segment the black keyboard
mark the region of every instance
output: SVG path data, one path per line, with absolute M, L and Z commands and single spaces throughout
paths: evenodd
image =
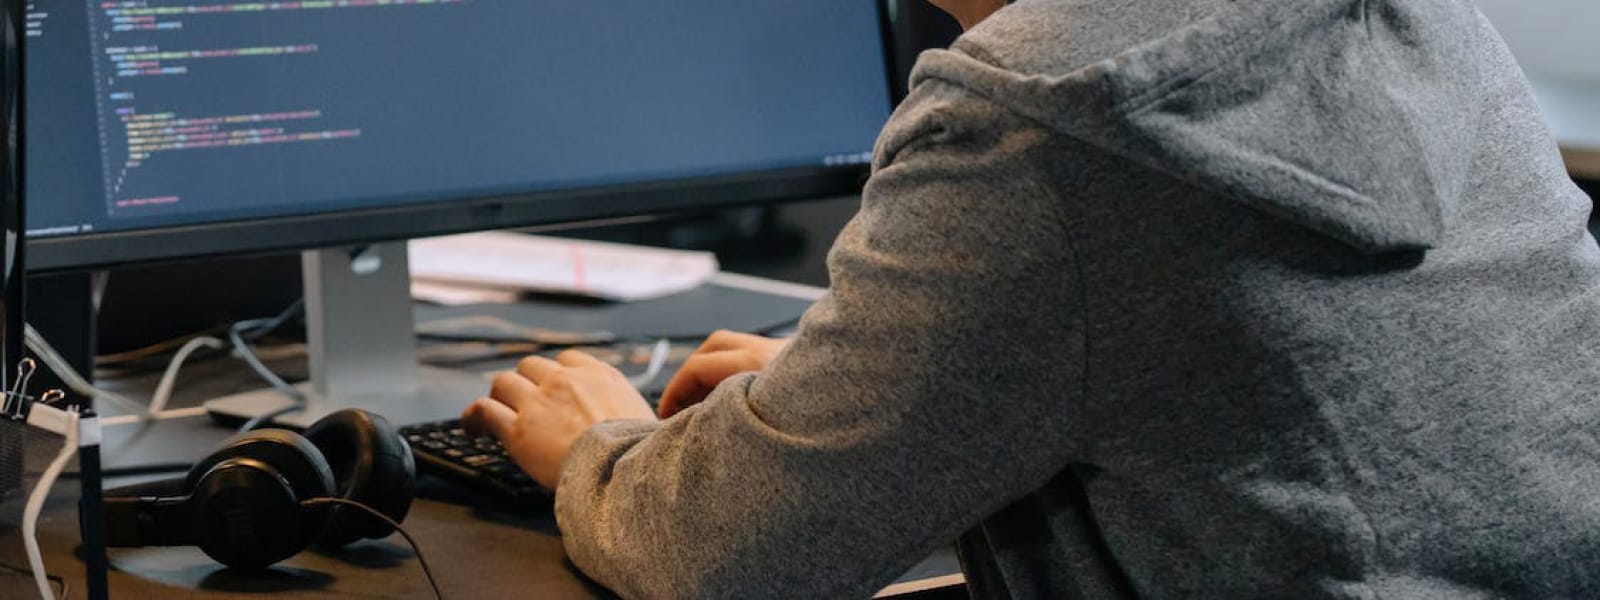
M 499 441 L 489 436 L 474 436 L 466 432 L 458 420 L 452 419 L 401 427 L 400 434 L 411 445 L 419 471 L 441 477 L 496 496 L 514 500 L 549 499 L 549 494 L 511 461 Z
M 401 427 L 399 433 L 411 445 L 419 472 L 434 475 L 498 497 L 515 501 L 528 500 L 551 500 L 551 495 L 519 468 L 506 453 L 498 440 L 489 436 L 474 436 L 465 431 L 459 420 L 450 419 Z M 644 393 L 646 399 L 653 408 L 658 404 L 662 390 L 655 389 Z

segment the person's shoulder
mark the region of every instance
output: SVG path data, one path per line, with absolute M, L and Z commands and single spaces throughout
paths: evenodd
M 997 67 L 1023 75 L 1061 75 L 1116 56 L 1134 47 L 1158 40 L 1209 15 L 1230 3 L 1225 0 L 1021 0 L 1000 10 L 959 38 L 952 46 L 952 50 Z

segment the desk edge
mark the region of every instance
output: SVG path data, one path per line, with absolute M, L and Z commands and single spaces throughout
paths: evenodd
M 827 292 L 825 288 L 727 272 L 719 272 L 710 279 L 711 283 L 722 286 L 756 292 L 813 301 L 820 299 Z

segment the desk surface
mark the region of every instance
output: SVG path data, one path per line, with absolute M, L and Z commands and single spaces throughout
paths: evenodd
M 558 530 L 548 508 L 507 507 L 435 479 L 425 478 L 404 525 L 422 547 L 447 598 L 500 598 L 523 597 L 560 598 L 609 597 L 605 590 L 588 582 L 566 560 Z M 398 535 L 383 540 L 362 542 L 340 551 L 307 550 L 263 573 L 239 573 L 221 567 L 193 548 L 114 549 L 110 552 L 112 597 L 145 598 L 209 598 L 254 597 L 266 592 L 293 592 L 296 597 L 428 597 L 428 586 L 410 549 Z M 212 448 L 232 432 L 211 425 L 205 416 L 156 422 L 144 428 L 122 427 L 108 429 L 104 449 L 121 449 L 117 457 L 186 454 L 181 448 Z M 39 529 L 50 571 L 82 584 L 82 564 L 70 557 L 77 543 L 74 496 L 70 482 L 59 485 Z M 953 554 L 943 549 L 912 569 L 901 581 L 937 580 L 957 571 Z M 10 564 L 26 564 L 16 544 L 7 544 L 0 558 Z M 0 578 L 0 598 L 11 597 L 4 589 L 13 589 Z
M 546 597 L 607 597 L 607 591 L 589 582 L 568 563 L 549 507 L 509 507 L 432 478 L 424 478 L 404 525 L 422 547 L 447 598 Z M 430 591 L 409 546 L 398 535 L 332 552 L 314 550 L 301 553 L 263 573 L 241 573 L 222 568 L 194 548 L 112 549 L 110 583 L 113 597 L 209 598 L 257 596 L 265 592 L 289 592 L 298 597 L 428 597 Z M 231 434 L 231 430 L 213 425 L 204 415 L 107 428 L 102 448 L 107 468 L 174 462 L 191 462 Z M 795 316 L 808 302 L 790 298 L 753 309 L 742 291 L 732 287 L 665 301 L 701 306 L 680 311 L 670 310 L 670 305 L 644 305 L 642 311 L 695 316 L 675 321 L 675 327 L 706 326 L 751 329 Z M 38 529 L 49 570 L 73 583 L 73 597 L 82 597 L 83 567 L 72 555 L 78 543 L 75 503 L 76 481 L 58 483 Z M 205 399 L 258 386 L 234 361 L 217 360 L 186 366 L 173 407 L 195 406 Z M 907 573 L 892 590 L 910 591 L 960 583 L 958 565 L 952 551 L 942 548 Z M 0 531 L 0 563 L 25 566 L 17 531 Z M 500 317 L 524 322 L 531 313 L 543 327 L 562 327 L 546 306 L 523 314 L 512 308 L 495 309 Z M 568 311 L 569 323 L 593 324 L 599 313 L 618 310 L 618 305 L 596 305 Z M 17 576 L 0 574 L 0 599 L 13 597 L 13 591 L 32 590 Z M 113 382 L 128 392 L 153 387 L 154 375 Z M 460 314 L 463 309 L 419 309 L 419 321 Z M 303 358 L 272 365 L 290 376 L 304 371 Z M 631 327 L 647 327 L 661 322 L 642 317 L 630 326 L 627 319 L 605 320 Z M 723 321 L 717 324 L 692 322 L 706 319 Z
M 1600 181 L 1600 149 L 1581 148 L 1568 146 L 1562 148 L 1562 154 L 1569 171 L 1573 176 L 1583 179 Z

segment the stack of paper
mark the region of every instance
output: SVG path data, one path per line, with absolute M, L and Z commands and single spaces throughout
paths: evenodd
M 515 302 L 520 294 L 529 292 L 579 295 L 618 301 L 633 301 L 663 296 L 695 288 L 716 274 L 719 268 L 715 256 L 708 252 L 687 251 L 499 232 L 483 232 L 410 241 L 409 247 L 412 293 L 417 299 L 452 305 L 487 302 Z

